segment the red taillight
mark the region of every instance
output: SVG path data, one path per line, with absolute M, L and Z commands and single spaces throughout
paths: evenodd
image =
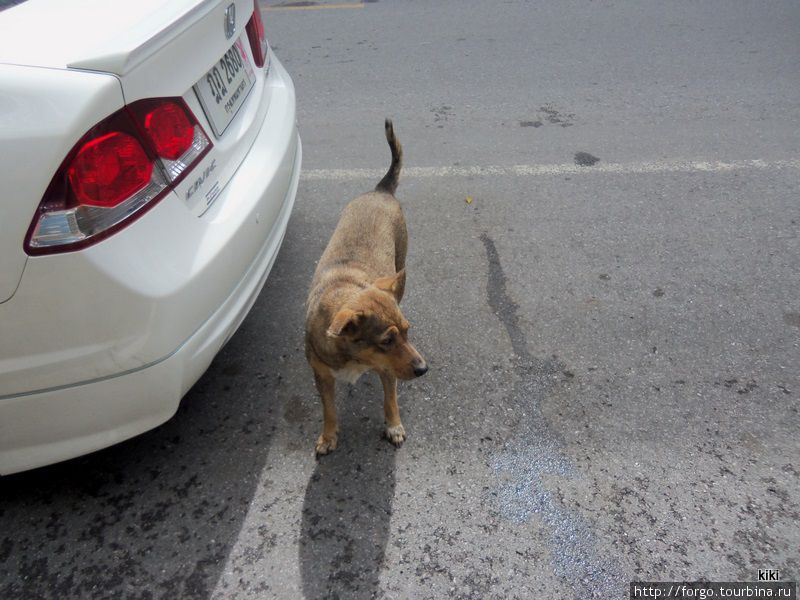
M 126 133 L 116 131 L 86 142 L 80 149 L 68 169 L 68 177 L 71 188 L 78 203 L 89 206 L 114 207 L 148 184 L 151 178 L 153 164 L 138 141 L 132 136 Z
M 267 53 L 267 40 L 264 27 L 258 0 L 254 0 L 254 12 L 246 27 L 247 32 L 253 54 L 255 65 L 260 68 L 265 65 Z
M 182 98 L 141 100 L 121 109 L 96 125 L 74 146 L 54 176 L 36 212 L 25 240 L 25 251 L 33 255 L 69 251 L 88 246 L 109 236 L 143 214 L 174 188 L 211 148 L 211 142 Z
M 194 126 L 189 120 L 183 109 L 175 103 L 165 103 L 158 106 L 146 114 L 144 118 L 144 127 L 154 144 L 157 155 L 171 160 L 175 160 L 182 156 L 191 145 L 194 137 Z

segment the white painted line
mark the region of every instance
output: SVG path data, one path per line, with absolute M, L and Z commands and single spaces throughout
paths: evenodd
M 495 176 L 537 176 L 560 175 L 605 174 L 651 174 L 681 172 L 727 172 L 741 170 L 761 170 L 800 169 L 800 159 L 768 161 L 757 160 L 717 161 L 688 161 L 684 160 L 624 163 L 599 163 L 593 166 L 581 166 L 574 164 L 542 164 L 503 166 L 474 166 L 408 167 L 403 169 L 400 177 L 421 178 L 444 177 Z M 301 180 L 322 180 L 343 181 L 367 179 L 380 179 L 385 173 L 387 169 L 314 169 L 301 172 Z

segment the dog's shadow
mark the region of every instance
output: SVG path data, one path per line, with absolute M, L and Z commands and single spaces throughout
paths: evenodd
M 380 384 L 370 376 L 370 381 L 363 379 L 354 386 L 337 386 L 337 404 L 340 428 L 339 445 L 336 451 L 320 458 L 308 484 L 303 505 L 299 557 L 304 596 L 309 600 L 326 598 L 371 599 L 379 592 L 379 577 L 388 541 L 395 485 L 395 448 L 381 436 L 382 420 L 374 415 L 382 413 L 382 392 Z

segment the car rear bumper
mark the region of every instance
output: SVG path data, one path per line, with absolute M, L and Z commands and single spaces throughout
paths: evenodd
M 274 94 L 260 131 L 247 156 L 210 211 L 200 219 L 186 213 L 178 198 L 166 200 L 128 229 L 85 252 L 46 258 L 49 291 L 36 283 L 44 273 L 26 272 L 17 295 L 1 307 L 0 328 L 19 338 L 18 348 L 33 344 L 29 339 L 55 332 L 51 350 L 0 357 L 0 474 L 7 474 L 49 464 L 100 449 L 156 427 L 174 415 L 181 398 L 206 369 L 213 358 L 238 327 L 256 299 L 279 252 L 294 202 L 300 173 L 302 150 L 295 124 L 295 102 L 292 81 L 283 73 L 272 84 L 283 88 L 283 93 Z M 26 301 L 41 304 L 38 323 L 14 322 L 14 305 Z M 186 248 L 176 248 L 164 239 L 178 228 Z M 125 269 L 111 269 L 110 257 L 130 256 Z M 57 301 L 52 300 L 53 289 L 63 291 Z M 142 240 L 141 231 L 148 231 L 149 243 Z M 26 271 L 38 261 L 30 258 Z M 86 334 L 95 320 L 96 330 Z
M 257 257 L 228 298 L 201 326 L 198 330 L 166 357 L 142 368 L 81 384 L 0 399 L 0 476 L 64 460 L 109 446 L 154 428 L 173 416 L 182 397 L 207 368 L 216 354 L 236 330 L 251 308 L 264 284 L 275 260 L 286 230 L 296 194 L 301 158 L 301 147 L 298 136 L 292 182 L 282 205 L 279 218 Z

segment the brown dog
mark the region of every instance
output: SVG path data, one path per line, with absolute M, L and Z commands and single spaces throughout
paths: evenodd
M 335 381 L 340 378 L 353 384 L 364 371 L 373 370 L 378 373 L 384 388 L 385 436 L 397 447 L 406 439 L 397 404 L 397 379 L 407 380 L 423 375 L 428 369 L 423 358 L 408 340 L 409 325 L 399 309 L 406 281 L 405 262 L 407 247 L 407 229 L 401 206 L 394 196 L 402 163 L 402 149 L 394 134 L 392 122 L 386 119 L 385 131 L 392 155 L 391 166 L 374 191 L 357 197 L 346 206 L 316 269 L 308 299 L 305 344 L 307 358 L 314 372 L 315 382 L 323 403 L 323 430 L 316 443 L 317 457 L 336 449 L 338 430 L 335 403 Z

